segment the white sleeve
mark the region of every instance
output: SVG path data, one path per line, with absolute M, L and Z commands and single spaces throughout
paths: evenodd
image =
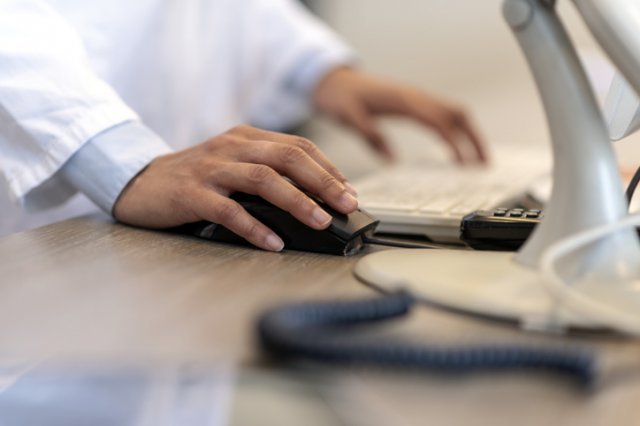
M 22 202 L 30 192 L 47 182 L 50 204 L 58 204 L 73 194 L 74 190 L 57 188 L 54 175 L 73 154 L 87 141 L 104 130 L 124 122 L 137 119 L 137 115 L 127 107 L 111 87 L 99 78 L 92 70 L 80 39 L 63 18 L 44 2 L 39 0 L 1 0 L 0 5 L 0 172 L 8 185 L 12 197 Z
M 339 66 L 355 63 L 355 53 L 330 28 L 314 16 L 296 0 L 254 0 L 249 2 L 252 6 L 247 9 L 245 28 L 249 35 L 246 39 L 253 54 L 254 62 L 249 68 L 261 71 L 260 79 L 263 83 L 250 112 L 251 123 L 260 127 L 274 129 L 282 129 L 294 124 L 308 115 L 311 110 L 311 92 L 320 79 L 330 70 Z
M 97 135 L 83 145 L 57 173 L 74 188 L 82 192 L 97 205 L 107 213 L 111 213 L 120 194 L 127 184 L 147 166 L 156 157 L 172 152 L 169 146 L 156 134 L 141 123 L 136 121 L 132 121 L 114 127 Z M 31 197 L 46 187 L 46 182 L 27 197 L 27 208 L 33 207 Z M 45 201 L 46 194 L 41 197 L 37 197 L 40 202 Z

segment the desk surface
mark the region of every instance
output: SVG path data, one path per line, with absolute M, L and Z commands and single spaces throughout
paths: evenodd
M 356 280 L 350 272 L 359 256 L 348 258 L 293 252 L 277 254 L 211 243 L 187 237 L 137 229 L 112 223 L 106 216 L 97 215 L 75 219 L 0 239 L 0 355 L 23 357 L 47 356 L 90 359 L 179 359 L 229 363 L 242 366 L 259 366 L 262 358 L 253 338 L 254 318 L 267 307 L 289 301 L 373 296 L 375 291 Z M 362 391 L 388 419 L 402 419 L 401 424 L 492 424 L 531 424 L 596 425 L 640 424 L 637 406 L 640 401 L 640 343 L 621 336 L 578 334 L 562 340 L 598 348 L 604 361 L 603 380 L 593 393 L 580 392 L 568 382 L 545 374 L 516 373 L 485 373 L 459 377 L 343 368 L 339 374 L 343 382 Z M 398 335 L 411 341 L 558 342 L 560 338 L 522 333 L 512 325 L 458 315 L 426 306 L 415 310 L 408 319 L 385 326 L 375 332 Z

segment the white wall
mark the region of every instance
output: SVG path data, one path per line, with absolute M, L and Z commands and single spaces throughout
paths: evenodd
M 454 99 L 467 106 L 487 139 L 493 145 L 503 143 L 548 144 L 547 130 L 541 105 L 524 59 L 514 38 L 502 17 L 500 0 L 319 0 L 313 3 L 319 14 L 357 50 L 366 69 L 396 79 L 411 82 L 425 89 Z M 558 0 L 559 12 L 587 64 L 601 95 L 608 85 L 612 70 L 569 0 Z M 385 127 L 405 156 L 415 152 L 414 142 L 436 147 L 436 156 L 441 149 L 432 136 L 407 123 L 386 123 Z M 331 129 L 333 136 L 343 144 L 347 135 Z M 332 156 L 341 158 L 340 151 L 326 146 Z M 321 123 L 322 135 L 329 135 L 326 123 Z M 366 152 L 356 153 L 371 160 Z

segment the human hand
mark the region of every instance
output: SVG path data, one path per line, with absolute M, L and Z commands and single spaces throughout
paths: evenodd
M 316 195 L 337 211 L 347 214 L 358 208 L 355 192 L 343 175 L 314 144 L 304 138 L 261 130 L 247 126 L 239 126 L 189 149 L 156 158 L 149 166 L 130 182 L 120 195 L 113 209 L 113 216 L 121 222 L 148 228 L 165 228 L 202 220 L 206 220 L 221 224 L 258 247 L 273 251 L 282 250 L 284 243 L 275 233 L 248 213 L 236 202 L 229 198 L 230 194 L 237 191 L 258 195 L 290 213 L 300 221 L 315 229 L 323 229 L 329 226 L 332 218 L 308 196 L 289 181 L 285 176 L 311 193 Z
M 415 88 L 381 80 L 358 71 L 347 68 L 340 68 L 330 72 L 315 88 L 313 96 L 314 103 L 317 108 L 358 131 L 377 152 L 389 159 L 393 159 L 393 154 L 387 142 L 376 126 L 375 119 L 377 115 L 398 115 L 412 118 L 436 131 L 449 146 L 457 162 L 462 163 L 469 161 L 463 153 L 463 146 L 470 143 L 476 160 L 485 163 L 487 159 L 481 138 L 465 113 L 461 108 Z

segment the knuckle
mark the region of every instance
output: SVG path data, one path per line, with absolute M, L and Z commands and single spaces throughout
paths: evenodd
M 217 221 L 222 224 L 228 224 L 233 222 L 238 219 L 242 212 L 242 207 L 234 202 L 228 201 L 222 203 L 217 206 L 216 217 Z
M 297 192 L 294 196 L 292 201 L 294 206 L 299 206 L 303 208 L 310 205 L 310 201 L 309 197 L 302 192 L 301 191 L 297 191 Z
M 461 107 L 456 107 L 451 108 L 450 115 L 450 120 L 455 123 L 458 123 L 463 121 L 466 120 L 467 115 L 468 115 L 465 109 Z
M 236 143 L 238 139 L 237 137 L 230 133 L 223 133 L 207 141 L 206 146 L 208 153 L 215 152 L 219 150 L 232 145 Z
M 226 135 L 224 139 L 224 142 L 226 146 L 233 148 L 238 148 L 244 145 L 246 140 L 243 138 L 239 136 L 235 135 Z
M 205 141 L 202 145 L 205 149 L 205 153 L 210 153 L 213 151 L 224 142 L 225 136 L 226 135 L 222 134 L 211 138 Z
M 455 121 L 455 115 L 453 111 L 448 109 L 443 111 L 442 111 L 440 115 L 439 120 L 442 126 L 446 128 L 450 128 Z
M 252 222 L 246 226 L 243 232 L 243 237 L 249 240 L 256 240 L 261 236 L 262 232 L 261 226 L 254 222 Z
M 340 179 L 344 177 L 342 173 L 336 166 L 332 164 L 327 164 L 329 165 L 324 166 L 325 170 L 331 175 Z
M 247 177 L 251 183 L 256 184 L 262 184 L 270 181 L 275 177 L 276 173 L 273 169 L 268 166 L 264 165 L 253 165 L 249 170 Z
M 220 185 L 224 185 L 224 183 L 233 182 L 237 174 L 233 163 L 213 163 L 213 161 L 206 171 L 205 178 L 205 184 L 207 187 Z
M 307 154 L 300 148 L 296 146 L 290 145 L 286 145 L 281 148 L 279 155 L 281 163 L 288 164 L 295 163 L 301 161 Z
M 239 124 L 233 127 L 228 131 L 225 133 L 236 134 L 244 134 L 248 132 L 251 128 L 251 127 L 245 124 Z
M 227 168 L 227 163 L 224 159 L 219 156 L 213 155 L 209 155 L 207 156 L 203 156 L 200 160 L 200 169 L 205 173 L 203 174 L 208 174 L 212 172 Z
M 301 149 L 308 152 L 312 152 L 316 150 L 317 148 L 315 144 L 309 140 L 305 138 L 301 137 L 297 137 L 294 141 L 295 145 L 296 146 Z
M 435 126 L 437 131 L 440 135 L 446 139 L 450 138 L 452 136 L 452 132 L 454 131 L 452 124 L 452 122 L 447 118 L 444 117 L 439 120 Z
M 340 188 L 340 185 L 335 177 L 328 173 L 323 173 L 321 177 L 320 178 L 320 184 L 323 190 L 330 190 L 335 188 L 338 189 Z
M 455 106 L 454 109 L 454 113 L 459 116 L 467 116 L 468 114 L 468 113 L 465 107 L 461 106 Z

